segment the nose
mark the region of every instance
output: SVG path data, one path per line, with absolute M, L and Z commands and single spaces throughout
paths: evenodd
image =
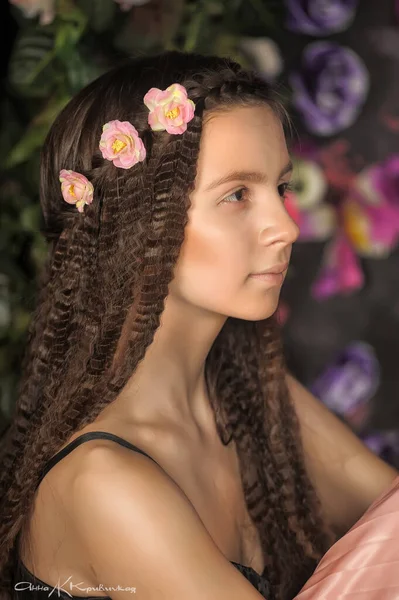
M 298 238 L 300 231 L 297 224 L 290 215 L 284 205 L 284 204 L 280 197 L 277 203 L 273 205 L 273 210 L 270 210 L 270 205 L 262 218 L 262 222 L 259 232 L 259 243 L 266 245 L 278 244 L 287 245 L 292 245 Z

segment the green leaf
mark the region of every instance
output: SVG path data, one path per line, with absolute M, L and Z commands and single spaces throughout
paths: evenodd
M 199 6 L 197 12 L 193 15 L 189 24 L 188 25 L 186 33 L 186 37 L 183 49 L 186 52 L 191 52 L 195 50 L 197 46 L 197 41 L 200 35 L 202 29 L 206 23 L 207 17 L 206 13 L 203 7 Z
M 23 133 L 24 129 L 23 123 L 19 120 L 13 104 L 8 97 L 5 96 L 0 106 L 0 121 L 4 124 L 0 131 L 0 156 L 6 156 L 12 147 Z
M 39 113 L 31 123 L 22 139 L 14 147 L 10 153 L 4 164 L 4 168 L 11 168 L 23 162 L 36 150 L 42 146 L 50 126 L 60 111 L 66 104 L 70 98 L 68 96 L 62 95 L 51 98 L 41 113 Z
M 88 18 L 89 27 L 99 33 L 104 31 L 112 26 L 115 13 L 116 5 L 115 0 L 78 0 L 78 4 L 81 8 Z
M 70 90 L 72 94 L 74 94 L 84 87 L 101 74 L 104 71 L 93 61 L 85 61 L 81 54 L 77 51 L 70 53 L 65 63 Z
M 37 26 L 25 28 L 17 38 L 10 59 L 8 76 L 11 86 L 23 94 L 28 94 L 38 76 L 47 68 L 53 59 L 54 53 L 55 32 L 53 27 L 42 27 Z M 49 85 L 51 85 L 51 78 L 49 78 L 47 84 L 41 90 L 41 95 L 47 95 Z
M 57 18 L 64 22 L 68 22 L 75 25 L 76 28 L 82 32 L 83 32 L 87 24 L 87 17 L 84 13 L 76 4 L 74 0 L 58 0 L 57 7 Z
M 75 48 L 82 35 L 85 30 L 87 23 L 87 18 L 82 11 L 63 0 L 63 10 L 59 15 L 57 21 L 57 29 L 55 43 L 55 54 L 58 56 L 65 57 L 75 50 Z

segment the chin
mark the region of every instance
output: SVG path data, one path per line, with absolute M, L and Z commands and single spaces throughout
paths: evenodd
M 276 311 L 278 307 L 279 303 L 279 294 L 275 297 L 271 298 L 264 298 L 262 303 L 260 301 L 248 303 L 245 307 L 241 307 L 241 310 L 237 310 L 230 313 L 230 316 L 236 318 L 249 321 L 258 321 L 266 319 L 272 316 Z
M 256 313 L 249 315 L 244 315 L 240 318 L 244 320 L 251 321 L 261 321 L 270 318 L 276 311 L 276 309 L 272 311 L 265 311 Z

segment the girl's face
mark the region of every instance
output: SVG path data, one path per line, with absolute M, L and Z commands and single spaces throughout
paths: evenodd
M 195 189 L 192 194 L 184 242 L 175 270 L 175 276 L 169 288 L 170 294 L 198 308 L 222 315 L 248 320 L 259 320 L 269 317 L 277 308 L 280 291 L 290 257 L 292 245 L 299 235 L 298 228 L 285 209 L 284 197 L 291 174 L 290 160 L 281 123 L 268 106 L 254 107 L 237 107 L 223 113 L 217 113 L 205 121 L 201 141 Z M 270 275 L 264 279 L 250 276 L 260 271 L 282 271 L 284 275 Z

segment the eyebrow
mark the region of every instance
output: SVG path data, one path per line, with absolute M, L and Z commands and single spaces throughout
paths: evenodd
M 238 180 L 261 184 L 267 182 L 268 178 L 266 174 L 258 171 L 245 171 L 235 170 L 210 183 L 205 189 L 204 191 L 208 191 L 220 186 L 225 183 Z M 287 164 L 281 171 L 279 175 L 279 180 L 285 175 L 293 171 L 293 164 L 291 159 Z

